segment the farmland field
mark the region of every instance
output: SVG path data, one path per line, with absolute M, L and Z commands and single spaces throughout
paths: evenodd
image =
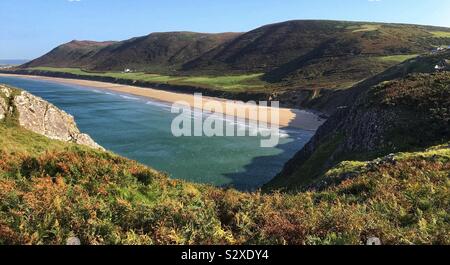
M 191 85 L 214 89 L 237 91 L 260 89 L 264 89 L 266 83 L 259 78 L 263 75 L 261 74 L 229 75 L 225 76 L 172 76 L 155 74 L 140 72 L 129 73 L 117 72 L 90 72 L 77 68 L 65 68 L 43 67 L 28 68 L 32 70 L 67 73 L 85 76 L 100 76 L 116 78 L 159 83 L 177 85 Z
M 414 58 L 418 56 L 417 54 L 412 54 L 408 55 L 397 55 L 387 56 L 377 57 L 378 60 L 385 62 L 393 62 L 400 63 L 410 59 Z
M 444 38 L 450 38 L 450 32 L 440 31 L 434 31 L 429 33 L 433 34 L 435 37 Z

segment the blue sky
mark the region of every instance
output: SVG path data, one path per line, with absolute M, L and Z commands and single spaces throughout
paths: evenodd
M 450 27 L 450 1 L 446 0 L 253 0 L 109 0 L 0 0 L 0 59 L 31 59 L 41 55 L 58 45 L 74 39 L 81 40 L 120 40 L 148 34 L 152 32 L 185 30 L 203 32 L 247 31 L 266 24 L 294 19 L 328 19 L 362 21 L 395 22 L 436 25 Z

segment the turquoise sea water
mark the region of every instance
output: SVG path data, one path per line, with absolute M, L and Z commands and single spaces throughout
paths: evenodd
M 80 130 L 88 134 L 98 143 L 107 149 L 126 157 L 166 172 L 173 178 L 182 179 L 200 183 L 207 183 L 219 186 L 232 186 L 240 189 L 251 190 L 259 187 L 275 176 L 289 159 L 308 142 L 314 132 L 288 128 L 282 131 L 280 144 L 273 148 L 260 148 L 261 137 L 174 137 L 171 132 L 172 119 L 178 115 L 170 112 L 170 105 L 134 96 L 103 91 L 91 88 L 11 77 L 0 77 L 0 82 L 26 90 L 35 95 L 43 98 L 74 116 Z M 242 130 L 249 129 L 237 120 L 237 127 Z

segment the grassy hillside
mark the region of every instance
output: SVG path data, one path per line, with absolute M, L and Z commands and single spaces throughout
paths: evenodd
M 282 194 L 242 193 L 231 189 L 227 190 L 170 179 L 162 173 L 111 153 L 49 139 L 21 128 L 17 123 L 17 116 L 9 114 L 6 120 L 0 121 L 0 206 L 0 244 L 64 244 L 69 237 L 78 236 L 84 244 L 364 244 L 369 237 L 378 236 L 384 244 L 450 244 L 449 202 L 450 143 L 407 153 L 399 153 L 368 162 L 346 161 L 327 170 L 316 184 L 303 192 L 292 194 Z M 384 97 L 390 105 L 397 101 L 398 95 Z
M 296 190 L 312 184 L 330 168 L 343 160 L 368 160 L 394 152 L 405 151 L 413 151 L 417 149 L 446 142 L 450 140 L 450 80 L 450 71 L 430 74 L 411 74 L 407 78 L 384 82 L 369 89 L 361 94 L 354 104 L 334 115 L 319 131 L 309 144 L 288 163 L 283 172 L 267 185 L 266 189 L 280 188 L 288 190 Z
M 448 214 L 450 188 L 448 178 L 449 174 L 450 154 L 448 146 L 437 147 L 419 153 L 402 153 L 388 159 L 365 163 L 345 162 L 328 171 L 321 187 L 293 195 L 281 194 L 265 195 L 258 193 L 249 194 L 171 180 L 161 173 L 112 154 L 54 141 L 16 127 L 0 123 L 0 158 L 0 244 L 64 244 L 69 236 L 78 236 L 84 244 L 364 244 L 368 237 L 379 236 L 385 244 L 450 244 Z
M 299 20 L 280 23 L 264 26 L 237 37 L 234 41 L 227 45 L 221 45 L 195 60 L 184 65 L 182 69 L 190 71 L 208 71 L 263 72 L 267 74 L 262 79 L 271 82 L 285 85 L 292 88 L 313 89 L 325 88 L 330 89 L 351 87 L 355 83 L 381 72 L 395 64 L 419 54 L 429 51 L 438 45 L 448 45 L 450 41 L 443 33 L 436 36 L 436 32 L 446 33 L 450 30 L 446 29 L 412 25 L 350 22 L 340 21 L 303 21 Z M 386 60 L 386 56 L 394 56 L 395 60 Z
M 444 32 L 450 32 L 448 29 L 434 28 L 412 25 L 369 23 L 339 21 L 297 20 L 268 25 L 259 28 L 239 36 L 229 44 L 219 46 L 196 60 L 185 65 L 183 69 L 203 69 L 207 70 L 218 69 L 239 70 L 263 72 L 268 72 L 286 64 L 303 58 L 305 63 L 315 59 L 323 59 L 347 56 L 373 56 L 402 55 L 420 53 L 427 51 L 432 47 L 445 41 L 438 38 L 433 32 L 438 29 Z
M 433 32 L 437 29 L 413 25 L 367 23 L 334 22 L 335 30 L 319 45 L 314 47 L 303 54 L 298 55 L 291 61 L 267 73 L 265 79 L 274 82 L 279 82 L 283 81 L 298 86 L 306 88 L 334 88 L 331 83 L 338 83 L 336 88 L 360 81 L 383 71 L 393 65 L 422 53 L 430 51 L 434 47 L 443 44 L 447 44 L 450 40 L 436 36 Z
M 446 28 L 412 25 L 335 21 L 305 20 L 297 20 L 263 26 L 246 33 L 209 34 L 186 32 L 157 33 L 116 43 L 72 42 L 61 46 L 47 54 L 23 66 L 22 68 L 49 67 L 76 68 L 107 75 L 117 75 L 126 68 L 156 76 L 156 81 L 193 86 L 200 86 L 226 91 L 231 89 L 227 80 L 231 79 L 231 88 L 237 88 L 238 92 L 264 93 L 264 99 L 279 99 L 288 106 L 307 107 L 313 98 L 319 98 L 336 90 L 347 89 L 396 65 L 421 54 L 428 53 L 436 47 L 450 44 L 450 29 Z M 248 76 L 254 77 L 249 81 L 245 77 L 243 82 L 234 80 Z M 214 82 L 215 78 L 226 79 L 226 82 Z M 259 99 L 259 95 L 253 95 L 253 99 Z
M 210 34 L 187 32 L 170 32 L 166 33 L 153 33 L 147 36 L 137 38 L 114 44 L 101 50 L 91 58 L 92 63 L 88 68 L 94 70 L 109 71 L 111 70 L 120 71 L 126 68 L 134 69 L 142 71 L 151 71 L 159 73 L 170 72 L 179 68 L 179 66 L 222 44 L 226 43 L 240 35 L 240 33 L 232 33 Z
M 25 67 L 37 67 L 41 66 L 56 67 L 69 67 L 84 68 L 89 70 L 108 71 L 122 71 L 126 68 L 142 71 L 151 71 L 157 73 L 162 73 L 174 71 L 182 64 L 197 57 L 215 47 L 230 40 L 239 35 L 239 33 L 208 34 L 189 32 L 169 32 L 165 33 L 153 33 L 149 35 L 119 42 L 112 42 L 102 43 L 82 41 L 74 41 L 62 45 L 43 56 L 26 64 Z
M 284 93 L 277 94 L 275 98 L 288 105 L 298 105 L 313 109 L 318 110 L 331 116 L 337 112 L 341 112 L 342 109 L 353 105 L 359 96 L 373 86 L 377 85 L 382 82 L 406 78 L 409 74 L 418 73 L 432 73 L 436 72 L 435 66 L 444 62 L 450 62 L 450 50 L 437 53 L 431 53 L 415 56 L 409 59 L 402 56 L 385 57 L 381 60 L 394 60 L 407 59 L 405 62 L 399 63 L 376 75 L 369 77 L 347 89 L 314 89 L 304 90 L 300 89 L 296 90 L 285 88 Z M 446 70 L 450 70 L 449 65 Z

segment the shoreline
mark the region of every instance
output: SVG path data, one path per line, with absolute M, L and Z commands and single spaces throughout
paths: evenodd
M 173 103 L 181 101 L 185 102 L 194 107 L 195 98 L 193 94 L 166 91 L 153 88 L 148 88 L 104 82 L 87 80 L 32 75 L 10 74 L 0 73 L 0 77 L 11 77 L 58 83 L 62 84 L 77 85 L 82 87 L 91 88 L 127 94 L 146 98 L 167 103 Z M 279 108 L 279 122 L 276 123 L 268 122 L 282 127 L 291 127 L 306 130 L 315 131 L 326 121 L 315 113 L 311 111 L 286 108 Z M 203 96 L 203 111 L 206 103 L 215 101 L 221 102 L 223 111 L 219 113 L 236 117 L 248 120 L 247 114 L 240 115 L 238 110 L 237 113 L 228 111 L 226 107 L 227 103 L 239 110 L 242 107 L 245 108 L 242 102 L 228 100 L 221 98 Z M 267 112 L 269 117 L 271 112 L 276 108 L 258 106 L 258 110 Z M 252 121 L 265 121 L 259 118 Z

